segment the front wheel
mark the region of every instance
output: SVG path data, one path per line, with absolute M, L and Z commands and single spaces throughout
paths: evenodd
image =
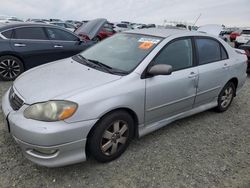
M 223 112 L 227 110 L 231 104 L 233 100 L 235 93 L 235 87 L 234 83 L 230 82 L 228 83 L 227 83 L 225 87 L 224 87 L 219 95 L 218 100 L 218 107 L 217 105 L 216 109 L 218 112 Z
M 124 111 L 118 111 L 113 113 L 106 116 L 100 120 L 94 129 L 89 138 L 88 147 L 90 153 L 97 161 L 102 162 L 108 162 L 113 160 L 117 158 L 125 151 L 128 146 L 130 141 L 133 136 L 133 131 L 134 123 L 133 119 L 129 114 Z

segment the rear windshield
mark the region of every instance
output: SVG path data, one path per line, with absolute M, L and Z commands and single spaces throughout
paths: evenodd
M 246 34 L 250 35 L 250 30 L 243 30 L 241 34 Z

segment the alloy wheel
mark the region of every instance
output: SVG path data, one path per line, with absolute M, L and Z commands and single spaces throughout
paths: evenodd
M 126 144 L 126 142 L 128 138 L 128 123 L 124 122 L 126 121 L 118 120 L 111 124 L 104 132 L 102 136 L 101 143 L 101 149 L 104 155 L 108 156 L 115 154 L 122 146 L 122 145 Z
M 13 79 L 17 77 L 21 72 L 21 68 L 19 64 L 16 60 L 12 59 L 5 59 L 0 62 L 0 73 L 1 77 L 12 80 Z
M 226 88 L 221 98 L 221 105 L 223 108 L 227 108 L 230 104 L 233 98 L 234 91 L 232 87 L 228 87 L 227 90 Z

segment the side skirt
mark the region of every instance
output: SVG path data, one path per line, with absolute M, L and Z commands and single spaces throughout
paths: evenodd
M 215 107 L 218 105 L 217 101 L 217 97 L 215 100 L 208 104 L 203 105 L 182 113 L 176 115 L 169 118 L 164 119 L 160 121 L 152 123 L 147 125 L 143 124 L 144 125 L 139 125 L 139 137 L 141 137 L 152 132 L 161 128 L 177 120 L 193 115 L 207 110 Z

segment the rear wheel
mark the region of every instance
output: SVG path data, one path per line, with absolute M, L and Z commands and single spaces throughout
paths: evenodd
M 129 114 L 124 111 L 117 111 L 102 118 L 93 131 L 89 138 L 88 147 L 90 153 L 97 161 L 102 162 L 108 162 L 117 158 L 126 150 L 133 135 L 133 131 L 134 123 L 133 119 Z
M 0 80 L 6 81 L 10 81 L 14 80 L 24 71 L 24 67 L 22 61 L 19 59 L 13 56 L 3 56 L 1 57 L 0 58 Z
M 235 46 L 233 47 L 238 48 L 239 48 L 240 44 L 237 42 L 235 42 Z
M 219 112 L 223 112 L 227 110 L 231 104 L 233 100 L 235 93 L 235 87 L 234 83 L 230 82 L 228 83 L 227 83 L 225 87 L 222 90 L 218 98 L 218 105 L 216 109 Z

